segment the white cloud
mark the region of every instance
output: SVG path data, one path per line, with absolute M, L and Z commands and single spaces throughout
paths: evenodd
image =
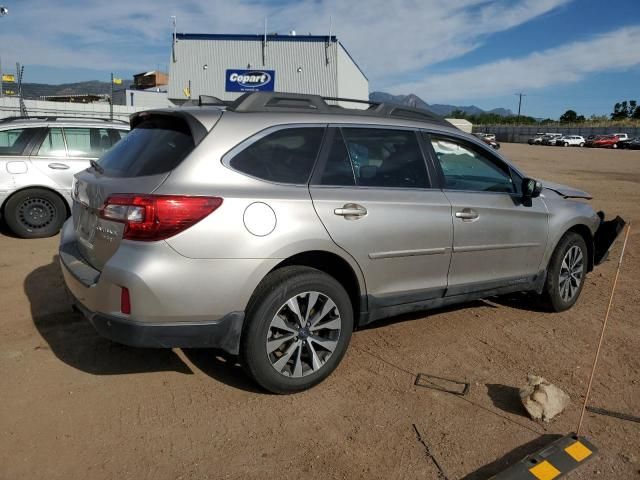
M 419 81 L 399 84 L 392 87 L 390 91 L 400 93 L 413 92 L 428 100 L 435 99 L 440 102 L 468 98 L 478 98 L 512 94 L 517 91 L 547 87 L 552 85 L 569 84 L 579 81 L 590 73 L 622 70 L 640 65 L 640 26 L 624 28 L 580 42 L 571 43 L 516 59 L 509 58 L 473 67 L 450 73 L 431 75 Z
M 12 7 L 10 15 L 0 21 L 0 52 L 6 60 L 27 64 L 102 69 L 144 69 L 157 63 L 167 63 L 170 44 L 169 16 L 177 14 L 179 31 L 202 33 L 261 33 L 264 18 L 269 17 L 269 30 L 283 32 L 295 29 L 300 33 L 326 34 L 329 28 L 329 17 L 333 16 L 333 30 L 374 82 L 394 82 L 405 74 L 417 71 L 435 63 L 462 55 L 475 49 L 491 34 L 520 25 L 565 5 L 572 0 L 342 0 L 302 0 L 290 3 L 269 3 L 265 0 L 185 0 L 181 2 L 166 0 L 109 1 L 68 1 L 33 0 L 17 3 Z

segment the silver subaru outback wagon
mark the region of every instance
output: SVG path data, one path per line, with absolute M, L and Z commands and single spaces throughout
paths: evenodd
M 23 238 L 49 237 L 58 233 L 71 210 L 71 188 L 74 174 L 86 168 L 128 133 L 129 127 L 125 122 L 101 119 L 47 116 L 43 117 L 33 116 L 29 117 L 12 117 L 0 119 L 0 213 L 10 230 L 16 235 Z
M 65 281 L 79 308 L 100 334 L 117 342 L 142 347 L 214 347 L 239 356 L 250 375 L 266 390 L 283 394 L 309 388 L 326 378 L 342 360 L 354 328 L 391 316 L 516 291 L 538 292 L 555 312 L 570 308 L 580 296 L 587 272 L 603 260 L 624 223 L 620 218 L 607 222 L 585 202 L 589 195 L 576 189 L 530 179 L 485 144 L 427 112 L 375 103 L 366 110 L 339 108 L 316 96 L 260 92 L 247 94 L 226 107 L 206 106 L 143 112 L 131 116 L 131 133 L 90 168 L 75 175 L 72 214 L 61 233 L 60 258 Z

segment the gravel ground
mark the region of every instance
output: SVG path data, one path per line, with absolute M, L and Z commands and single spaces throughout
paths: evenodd
M 345 360 L 329 379 L 313 390 L 292 396 L 273 396 L 257 390 L 234 360 L 209 351 L 133 349 L 104 340 L 71 308 L 57 263 L 57 238 L 23 241 L 5 234 L 0 235 L 0 299 L 3 313 L 0 324 L 0 479 L 96 479 L 307 478 L 410 478 L 485 479 L 555 437 L 575 430 L 598 336 L 622 242 L 616 243 L 609 261 L 590 274 L 578 305 L 568 312 L 553 315 L 539 310 L 531 299 L 516 295 L 395 319 L 355 333 Z M 631 219 L 640 219 L 640 152 L 504 145 L 502 152 L 532 176 L 572 185 L 594 194 L 593 207 Z M 640 223 L 630 237 L 590 402 L 591 405 L 640 416 L 640 337 L 637 330 L 640 319 Z M 570 478 L 640 479 L 640 424 L 587 413 L 584 432 L 601 451 L 598 456 L 571 474 Z M 549 424 L 530 421 L 518 403 L 517 392 L 529 372 L 542 375 L 568 392 L 573 402 L 565 412 Z M 413 386 L 415 375 L 420 372 L 467 381 L 472 385 L 466 398 Z

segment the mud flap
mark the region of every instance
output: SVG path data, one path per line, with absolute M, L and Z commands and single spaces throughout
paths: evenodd
M 626 223 L 619 215 L 614 220 L 604 221 L 605 216 L 603 211 L 597 213 L 601 220 L 600 225 L 594 236 L 594 265 L 598 265 L 605 261 L 613 244 L 620 233 L 623 229 Z

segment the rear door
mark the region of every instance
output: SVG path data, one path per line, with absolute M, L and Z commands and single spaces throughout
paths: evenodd
M 356 260 L 364 273 L 371 308 L 379 308 L 421 301 L 442 296 L 446 287 L 452 241 L 451 205 L 441 190 L 432 188 L 431 177 L 415 132 L 410 130 L 362 127 L 330 128 L 311 183 L 310 190 L 316 212 L 333 240 Z
M 541 198 L 532 199 L 530 204 L 523 203 L 520 184 L 521 180 L 500 158 L 472 143 L 464 140 L 434 134 L 428 139 L 436 165 L 439 169 L 444 193 L 452 204 L 453 239 L 453 250 L 448 279 L 448 296 L 481 291 L 508 285 L 527 284 L 538 274 L 546 246 L 548 233 L 548 212 Z
M 165 114 L 161 115 L 145 114 L 144 118 L 129 134 L 106 153 L 99 161 L 99 168 L 90 168 L 77 174 L 72 194 L 73 202 L 73 220 L 79 250 L 86 260 L 95 268 L 100 270 L 117 249 L 123 235 L 123 224 L 99 218 L 99 211 L 109 196 L 114 194 L 151 193 L 159 187 L 170 173 L 195 147 L 194 137 L 188 124 L 180 117 Z
M 108 150 L 115 142 L 108 129 L 95 127 L 72 127 L 50 126 L 40 145 L 32 152 L 31 163 L 53 181 L 59 190 L 70 192 L 75 174 L 89 167 L 91 160 L 96 160 Z

